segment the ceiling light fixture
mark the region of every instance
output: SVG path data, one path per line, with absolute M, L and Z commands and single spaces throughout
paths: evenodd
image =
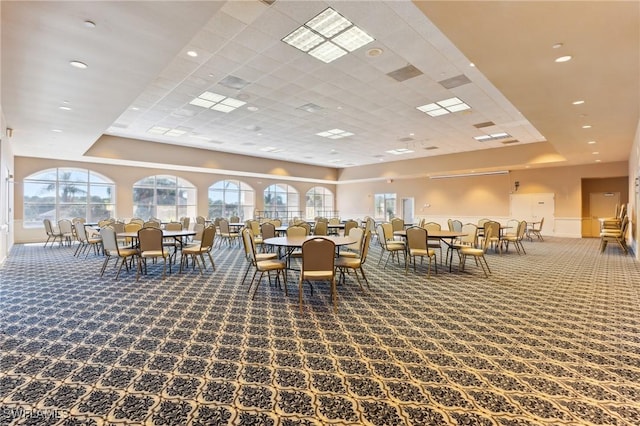
M 490 141 L 507 138 L 508 138 L 512 136 L 505 132 L 500 132 L 498 133 L 494 133 L 487 135 L 478 136 L 474 137 L 474 139 L 480 142 L 485 142 Z
M 589 144 L 596 144 L 596 141 L 594 140 L 590 141 L 586 142 Z
M 583 100 L 577 100 L 571 103 L 574 105 L 580 105 L 585 103 L 585 101 Z
M 591 125 L 583 125 L 582 128 L 584 129 L 588 129 L 592 127 Z
M 499 171 L 477 172 L 446 175 L 430 176 L 430 179 L 444 179 L 448 178 L 467 177 L 479 176 L 490 175 L 502 175 L 510 173 L 508 170 L 501 170 Z
M 79 69 L 84 69 L 88 68 L 88 65 L 80 61 L 73 60 L 68 63 L 71 65 L 71 66 Z
M 191 57 L 197 57 L 198 55 L 199 54 L 195 51 L 191 50 L 187 52 L 187 55 Z
M 556 64 L 557 63 L 561 63 L 570 61 L 572 58 L 572 56 L 570 55 L 564 55 L 566 56 L 561 56 L 555 59 Z
M 466 110 L 471 108 L 470 106 L 458 98 L 456 97 L 416 107 L 420 111 L 425 113 L 433 117 L 444 115 L 449 113 L 461 111 Z
M 390 154 L 397 155 L 401 155 L 411 153 L 415 152 L 414 151 L 407 148 L 397 148 L 399 149 L 395 149 L 386 151 L 384 151 Z
M 329 63 L 373 41 L 372 37 L 337 12 L 333 8 L 329 7 L 283 38 L 282 41 L 324 62 Z
M 189 102 L 189 104 L 201 107 L 215 110 L 221 112 L 228 113 L 246 104 L 246 102 L 222 95 L 207 91 L 205 91 L 196 98 Z
M 67 111 L 70 111 L 71 109 L 70 107 L 66 106 L 60 106 L 59 109 Z
M 339 139 L 354 135 L 354 133 L 349 132 L 339 129 L 335 128 L 337 129 L 332 129 L 327 131 L 316 133 L 317 136 L 319 136 L 331 139 Z

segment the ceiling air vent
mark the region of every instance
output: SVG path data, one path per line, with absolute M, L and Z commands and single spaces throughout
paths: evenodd
M 474 127 L 478 128 L 482 128 L 491 126 L 495 125 L 495 123 L 491 121 L 487 121 L 489 122 L 486 122 L 474 124 Z
M 409 79 L 424 74 L 418 69 L 412 65 L 408 65 L 404 67 L 391 72 L 387 74 L 389 76 L 399 82 L 405 81 Z
M 273 4 L 277 0 L 259 0 L 263 3 L 269 6 Z
M 471 83 L 471 81 L 466 75 L 462 74 L 457 76 L 456 76 L 437 82 L 441 84 L 444 88 L 449 89 L 455 88 L 466 84 Z
M 413 138 L 409 137 L 405 137 L 398 139 L 398 141 L 403 142 L 409 142 L 414 140 Z
M 506 145 L 508 144 L 512 144 L 520 142 L 517 140 L 510 140 L 501 142 L 501 143 Z
M 240 90 L 250 84 L 246 81 L 238 77 L 237 77 L 230 75 L 220 81 L 219 84 L 232 89 L 239 90 Z
M 313 103 L 308 103 L 296 108 L 304 111 L 312 113 L 317 112 L 323 109 L 322 107 Z
M 427 146 L 429 147 L 424 147 L 425 150 L 435 150 L 440 148 L 436 146 Z

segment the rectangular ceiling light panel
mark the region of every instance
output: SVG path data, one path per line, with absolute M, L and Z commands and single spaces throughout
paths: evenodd
M 246 104 L 246 102 L 212 92 L 206 91 L 188 103 L 189 104 L 226 113 L 230 112 Z
M 331 8 L 328 8 L 282 39 L 282 41 L 326 63 L 331 62 L 373 41 L 372 37 Z
M 471 108 L 470 106 L 458 98 L 455 97 L 432 103 L 421 106 L 415 108 L 433 117 L 444 115 L 449 113 L 463 111 Z

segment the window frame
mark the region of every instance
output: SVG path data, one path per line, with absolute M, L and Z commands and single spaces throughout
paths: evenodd
M 89 222 L 93 222 L 116 215 L 116 187 L 115 182 L 102 174 L 90 169 L 71 167 L 56 167 L 38 171 L 31 174 L 23 179 L 23 228 L 37 228 L 43 226 L 43 220 L 48 218 L 54 224 L 63 219 L 72 219 L 76 217 L 82 217 Z M 29 187 L 35 188 L 39 185 L 48 191 L 46 201 L 33 199 L 37 195 L 30 195 Z M 38 206 L 50 209 L 42 211 L 32 218 L 30 212 L 39 211 Z M 79 198 L 75 198 L 77 193 L 80 193 Z M 34 217 L 40 217 L 37 221 Z M 45 218 L 45 213 L 49 213 Z

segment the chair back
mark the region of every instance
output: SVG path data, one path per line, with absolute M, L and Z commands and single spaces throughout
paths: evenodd
M 394 231 L 392 226 L 391 223 L 386 222 L 379 225 L 382 229 L 384 237 L 384 241 L 393 240 L 393 233 Z
M 50 219 L 44 219 L 43 222 L 47 235 L 50 235 L 54 233 L 53 231 L 53 227 L 51 223 Z
M 484 228 L 484 225 L 485 223 L 490 221 L 490 219 L 486 218 L 481 218 L 483 219 L 479 219 L 477 224 L 478 228 Z
M 133 218 L 128 222 L 131 223 L 136 223 L 141 225 L 141 227 L 144 223 L 144 219 L 143 221 L 141 218 Z
M 422 228 L 426 229 L 428 233 L 429 232 L 441 231 L 441 226 L 439 223 L 433 222 L 428 222 L 424 224 Z
M 392 230 L 395 231 L 402 231 L 404 228 L 404 220 L 400 218 L 396 217 L 392 219 L 391 218 L 390 224 L 391 222 Z
M 627 217 L 627 203 L 621 205 L 620 210 L 617 216 L 619 219 L 623 219 L 626 215 Z
M 287 236 L 290 237 L 303 237 L 308 235 L 307 230 L 305 227 L 295 225 L 287 228 Z
M 112 252 L 117 255 L 118 251 L 118 246 L 116 237 L 116 233 L 113 227 L 109 226 L 100 229 L 99 233 L 101 237 L 103 249 L 108 253 Z
M 523 220 L 518 223 L 516 234 L 516 237 L 521 240 L 522 239 L 523 239 L 526 233 L 527 227 L 527 222 Z
M 255 244 L 254 246 L 252 231 L 247 228 L 243 228 L 241 232 L 246 257 L 251 263 L 255 265 L 256 263 Z
M 276 236 L 275 229 L 276 228 L 273 222 L 264 222 L 260 227 L 260 229 L 263 239 L 272 238 Z
M 258 220 L 251 220 L 249 221 L 250 229 L 252 230 L 254 237 L 259 236 L 261 233 L 261 229 L 260 224 Z
M 199 216 L 196 217 L 196 223 L 200 224 L 205 225 L 205 219 L 204 217 L 199 215 Z
M 462 232 L 463 223 L 459 220 L 455 220 L 449 219 L 448 222 L 448 227 L 450 231 L 458 232 Z
M 66 219 L 62 219 L 58 221 L 58 227 L 59 231 L 63 234 L 71 234 L 73 233 L 72 228 L 72 224 L 70 220 Z
M 212 248 L 214 243 L 216 228 L 212 225 L 208 225 L 203 231 L 201 238 L 200 248 L 203 250 Z
M 229 223 L 225 218 L 224 220 L 223 218 L 219 220 L 218 226 L 220 230 L 221 235 L 229 235 L 230 233 Z
M 335 245 L 333 241 L 323 237 L 317 237 L 305 241 L 302 245 L 302 273 L 309 272 L 325 272 L 329 275 L 333 276 L 334 272 L 335 258 Z
M 366 231 L 363 238 L 362 239 L 362 244 L 360 252 L 360 255 L 361 265 L 365 263 L 369 250 L 370 242 L 372 235 L 370 232 Z
M 336 225 L 340 224 L 340 218 L 339 218 L 333 217 L 335 218 L 330 218 L 328 222 L 331 225 Z
M 315 226 L 314 224 L 314 229 L 313 233 L 314 235 L 325 236 L 327 235 L 327 222 L 323 221 L 316 221 Z
M 165 229 L 167 230 L 174 231 L 181 231 L 182 229 L 182 223 L 180 222 L 170 222 L 165 225 Z
M 75 229 L 77 239 L 82 243 L 87 242 L 87 238 L 86 231 L 84 224 L 81 222 L 75 222 L 73 225 Z
M 371 233 L 372 235 L 375 231 L 375 221 L 373 218 L 369 217 L 367 217 L 366 221 L 365 230 Z
M 136 232 L 142 228 L 142 224 L 141 224 L 138 222 L 132 222 L 134 221 L 124 225 L 125 232 Z
M 272 219 L 271 222 L 276 228 L 282 226 L 282 221 L 279 219 Z
M 542 217 L 540 221 L 539 227 L 536 229 L 539 231 L 541 231 L 544 223 L 544 217 Z
M 104 219 L 99 221 L 98 222 L 98 227 L 102 228 L 103 227 L 108 226 L 115 222 L 114 220 L 110 219 Z
M 461 244 L 475 247 L 477 244 L 477 232 L 478 228 L 475 224 L 471 223 L 467 223 L 462 226 L 460 233 L 461 232 L 465 233 L 466 235 L 459 237 L 459 241 Z
M 193 238 L 194 241 L 202 241 L 203 231 L 204 233 L 205 225 L 203 224 L 197 223 L 195 224 L 194 225 L 194 230 L 195 234 Z M 215 225 L 214 228 L 215 230 Z
M 125 232 L 125 224 L 120 222 L 116 222 L 111 225 L 110 225 L 114 230 L 116 234 Z
M 153 227 L 142 227 L 138 232 L 139 248 L 141 252 L 150 251 L 163 251 L 163 234 L 161 229 Z
M 151 221 L 144 222 L 143 226 L 141 227 L 146 228 L 150 228 L 148 227 L 160 229 L 161 227 L 161 223 L 154 220 L 149 220 Z
M 180 220 L 183 229 L 188 230 L 190 225 L 190 217 L 182 217 Z
M 491 245 L 491 239 L 499 237 L 499 226 L 497 227 L 491 224 L 500 224 L 497 222 L 489 221 L 485 223 L 484 229 L 484 233 L 481 248 L 486 253 L 488 249 Z
M 498 238 L 500 234 L 500 224 L 499 222 L 488 220 L 490 221 L 485 222 L 484 225 L 484 232 L 483 234 L 485 239 L 496 238 Z M 489 235 L 488 231 L 490 230 L 492 231 Z
M 229 223 L 239 223 L 240 221 L 240 217 L 236 216 L 231 216 L 229 219 Z
M 406 232 L 406 237 L 407 245 L 409 249 L 418 249 L 427 250 L 427 245 L 428 231 L 424 228 L 416 227 L 412 227 L 408 228 Z
M 362 240 L 365 233 L 365 229 L 358 227 L 354 227 L 356 228 L 351 228 L 348 234 L 349 237 L 357 239 L 355 240 L 357 241 L 347 246 L 350 249 L 359 252 L 360 254 L 362 249 L 361 244 L 362 246 Z
M 350 230 L 354 228 L 358 227 L 358 222 L 354 220 L 349 220 L 345 223 L 344 234 L 345 235 L 349 235 Z
M 72 222 L 79 222 L 86 223 L 86 219 L 82 217 L 76 217 L 72 219 Z

